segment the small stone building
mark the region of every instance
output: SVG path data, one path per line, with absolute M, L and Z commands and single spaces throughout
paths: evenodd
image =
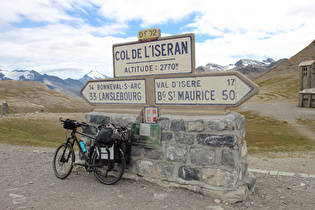
M 299 101 L 299 106 L 302 107 L 315 107 L 315 60 L 307 60 L 309 61 L 304 61 L 299 64 L 300 78 L 300 82 Z

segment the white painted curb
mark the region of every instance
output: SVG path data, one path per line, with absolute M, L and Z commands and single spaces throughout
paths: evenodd
M 266 170 L 254 169 L 248 169 L 248 171 L 255 173 L 267 174 L 275 176 L 277 175 L 282 176 L 298 176 L 304 178 L 315 178 L 315 174 L 296 173 L 290 172 L 271 171 Z

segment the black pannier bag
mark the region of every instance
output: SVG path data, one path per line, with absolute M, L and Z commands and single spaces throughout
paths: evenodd
M 96 141 L 101 144 L 109 144 L 113 143 L 112 134 L 113 134 L 113 130 L 110 128 L 106 127 L 102 127 L 99 132 L 97 136 L 96 137 Z
M 115 158 L 116 162 L 121 163 L 120 157 L 121 158 L 119 154 L 121 154 L 118 151 L 120 147 L 120 150 L 121 148 L 124 154 L 126 164 L 129 164 L 130 162 L 131 147 L 131 143 L 126 141 L 120 141 L 118 147 L 113 148 L 115 149 Z
M 131 143 L 127 141 L 123 141 L 125 142 L 122 142 L 122 149 L 124 153 L 125 157 L 126 164 L 129 164 L 130 162 L 131 147 Z
M 67 119 L 65 120 L 64 121 L 63 125 L 64 129 L 70 129 L 71 130 L 75 128 L 76 126 L 76 125 L 74 120 Z

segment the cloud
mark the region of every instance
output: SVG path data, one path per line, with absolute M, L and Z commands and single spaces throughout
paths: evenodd
M 2 50 L 0 58 L 1 68 L 6 69 L 30 69 L 37 70 L 42 73 L 56 72 L 55 69 L 65 69 L 64 74 L 59 76 L 66 78 L 74 75 L 78 78 L 89 71 L 94 69 L 110 76 L 112 75 L 112 45 L 116 43 L 121 43 L 131 41 L 130 39 L 125 39 L 108 36 L 101 37 L 93 36 L 89 33 L 94 30 L 89 27 L 75 28 L 65 25 L 57 24 L 39 28 L 20 28 L 4 33 L 0 34 L 0 40 L 6 40 L 2 46 Z
M 263 59 L 270 57 L 277 59 L 292 56 L 314 40 L 315 28 L 315 2 L 307 0 L 291 1 L 283 0 L 275 1 L 267 0 L 261 1 L 241 0 L 237 1 L 233 0 L 210 1 L 206 0 L 187 0 L 177 1 L 161 0 L 153 3 L 146 0 L 117 0 L 113 1 L 105 0 L 30 0 L 26 2 L 22 0 L 0 0 L 0 43 L 1 47 L 0 56 L 1 69 L 33 69 L 42 73 L 54 73 L 63 78 L 71 77 L 78 78 L 93 69 L 108 75 L 112 77 L 112 45 L 137 40 L 135 28 L 140 29 L 155 27 L 160 28 L 163 36 L 180 34 L 184 32 L 193 32 L 196 36 L 196 66 L 205 65 L 210 62 L 224 65 L 235 62 L 240 58 L 246 57 L 256 59 Z M 171 29 L 166 26 L 175 25 Z

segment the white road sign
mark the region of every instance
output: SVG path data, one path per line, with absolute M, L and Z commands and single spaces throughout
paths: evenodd
M 138 79 L 140 80 L 116 80 L 100 81 L 98 80 L 94 81 L 92 80 L 87 82 L 81 90 L 80 95 L 91 104 L 146 104 L 146 84 L 145 80 Z
M 225 74 L 226 75 L 203 76 L 199 76 L 171 78 L 165 78 L 155 79 L 155 103 L 158 105 L 225 105 L 229 106 L 238 105 L 246 96 L 256 89 L 253 87 L 243 79 L 237 75 L 233 74 L 229 75 Z
M 146 76 L 149 75 L 174 74 L 183 73 L 192 73 L 194 69 L 194 53 L 195 47 L 194 34 L 185 34 L 187 35 L 182 35 L 162 38 L 158 40 L 149 42 L 136 42 L 113 45 L 113 55 L 114 73 L 114 77 Z

